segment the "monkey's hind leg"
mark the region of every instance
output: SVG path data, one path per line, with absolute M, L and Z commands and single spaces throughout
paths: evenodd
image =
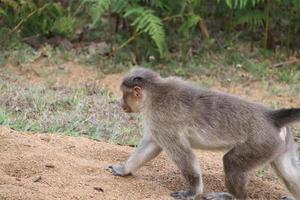
M 300 199 L 300 170 L 299 161 L 296 155 L 297 146 L 293 140 L 292 136 L 291 135 L 288 144 L 289 146 L 287 151 L 282 154 L 276 158 L 276 159 L 271 162 L 271 165 L 275 171 L 277 175 L 281 178 L 288 189 L 295 199 Z
M 273 158 L 274 154 L 274 150 L 270 149 L 268 152 L 263 144 L 254 146 L 258 149 L 253 148 L 254 144 L 247 144 L 239 145 L 235 147 L 225 154 L 223 158 L 223 162 L 225 175 L 225 183 L 228 190 L 231 195 L 233 195 L 234 199 L 242 199 L 244 200 L 249 198 L 247 193 L 248 173 L 257 167 L 267 162 Z

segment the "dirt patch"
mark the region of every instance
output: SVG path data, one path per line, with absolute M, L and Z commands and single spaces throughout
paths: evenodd
M 106 75 L 103 79 L 97 80 L 97 84 L 108 89 L 114 93 L 115 95 L 119 96 L 123 95 L 122 94 L 120 90 L 121 81 L 122 81 L 124 74 L 112 74 L 110 75 Z
M 288 84 L 281 83 L 277 83 L 269 82 L 264 85 L 262 81 L 254 80 L 250 81 L 246 84 L 242 84 L 237 82 L 233 82 L 225 84 L 223 82 L 213 78 L 201 77 L 192 77 L 190 81 L 198 83 L 201 85 L 206 82 L 212 81 L 213 83 L 211 89 L 213 89 L 221 91 L 240 96 L 246 99 L 253 101 L 262 103 L 265 105 L 281 107 L 300 107 L 300 93 L 296 93 L 290 94 L 289 92 L 291 89 Z M 273 86 L 265 86 L 268 84 Z M 271 89 L 276 90 L 275 92 Z
M 94 85 L 106 88 L 117 96 L 121 96 L 121 92 L 119 88 L 123 77 L 125 73 L 122 73 L 106 75 L 101 72 L 101 68 L 90 67 L 71 61 L 60 64 L 56 64 L 49 62 L 49 59 L 41 58 L 31 62 L 24 63 L 17 65 L 7 64 L 6 68 L 10 70 L 13 74 L 17 74 L 28 81 L 33 84 L 46 84 L 44 83 L 69 85 L 84 84 L 92 86 Z M 269 87 L 263 85 L 262 81 L 248 81 L 247 84 L 242 84 L 236 83 L 226 84 L 212 77 L 199 77 L 195 76 L 191 77 L 191 81 L 201 83 L 206 82 L 202 80 L 208 79 L 213 82 L 213 89 L 219 90 L 244 97 L 253 101 L 258 101 L 268 105 L 275 105 L 281 107 L 300 107 L 300 102 L 297 100 L 300 99 L 300 93 L 290 95 L 288 92 L 290 89 L 288 84 L 276 83 L 273 88 Z M 272 91 L 272 89 L 277 91 Z
M 55 64 L 51 63 L 46 59 L 39 59 L 32 62 L 24 63 L 17 66 L 16 65 L 8 64 L 4 67 L 7 69 L 13 74 L 17 75 L 21 77 L 27 81 L 32 84 L 50 84 L 67 85 L 65 86 L 82 84 L 91 85 L 95 85 L 106 88 L 119 97 L 121 94 L 119 87 L 124 74 L 118 74 L 104 75 L 99 68 L 99 70 L 94 67 L 89 67 L 73 62 L 69 61 L 62 64 Z
M 114 163 L 122 162 L 132 153 L 134 149 L 130 147 L 118 146 L 96 141 L 82 137 L 77 138 L 57 135 L 34 134 L 17 132 L 4 127 L 0 127 L 0 199 L 14 200 L 19 199 L 41 199 L 45 200 L 60 199 L 136 199 L 171 199 L 168 194 L 173 191 L 183 189 L 186 185 L 178 170 L 170 160 L 163 154 L 149 163 L 132 176 L 124 178 L 113 176 L 108 169 L 108 166 Z M 222 170 L 222 153 L 196 151 L 197 155 L 202 165 L 202 169 L 205 186 L 205 191 L 225 191 L 223 171 Z M 287 194 L 282 185 L 275 179 L 252 177 L 249 186 L 249 190 L 251 198 L 277 199 Z
M 64 85 L 89 83 L 93 81 L 99 77 L 97 76 L 101 76 L 101 72 L 96 70 L 92 68 L 87 67 L 80 64 L 69 61 L 62 64 L 57 64 L 49 63 L 49 60 L 45 59 L 38 59 L 33 62 L 28 62 L 17 65 L 7 64 L 5 68 L 9 69 L 12 73 L 20 76 L 30 83 L 34 84 L 55 83 L 66 84 Z

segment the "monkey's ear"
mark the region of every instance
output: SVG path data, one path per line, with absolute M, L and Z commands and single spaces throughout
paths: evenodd
M 134 86 L 133 90 L 133 94 L 136 98 L 140 98 L 142 95 L 142 88 L 138 86 Z
M 138 82 L 142 81 L 142 77 L 136 76 L 138 77 L 133 78 L 133 82 Z

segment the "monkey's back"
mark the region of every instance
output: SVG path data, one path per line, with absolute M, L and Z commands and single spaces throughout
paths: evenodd
M 169 119 L 174 122 L 174 118 L 177 123 L 178 129 L 183 129 L 193 141 L 197 137 L 198 137 L 197 141 L 213 141 L 214 145 L 218 145 L 221 147 L 231 146 L 235 143 L 243 143 L 252 138 L 252 135 L 257 135 L 257 132 L 261 132 L 259 137 L 269 137 L 272 133 L 276 134 L 279 130 L 274 125 L 272 121 L 267 117 L 267 113 L 272 110 L 260 104 L 248 101 L 239 97 L 217 91 L 208 90 L 200 87 L 195 86 L 187 82 L 176 79 L 172 80 L 168 84 L 169 91 L 165 91 L 158 99 L 164 106 L 160 108 L 169 115 L 163 115 L 166 124 Z

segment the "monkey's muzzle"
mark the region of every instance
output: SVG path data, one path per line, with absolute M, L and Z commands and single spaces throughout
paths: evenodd
M 124 112 L 128 113 L 132 113 L 133 112 L 131 108 L 126 104 L 122 101 L 121 104 L 121 106 Z

